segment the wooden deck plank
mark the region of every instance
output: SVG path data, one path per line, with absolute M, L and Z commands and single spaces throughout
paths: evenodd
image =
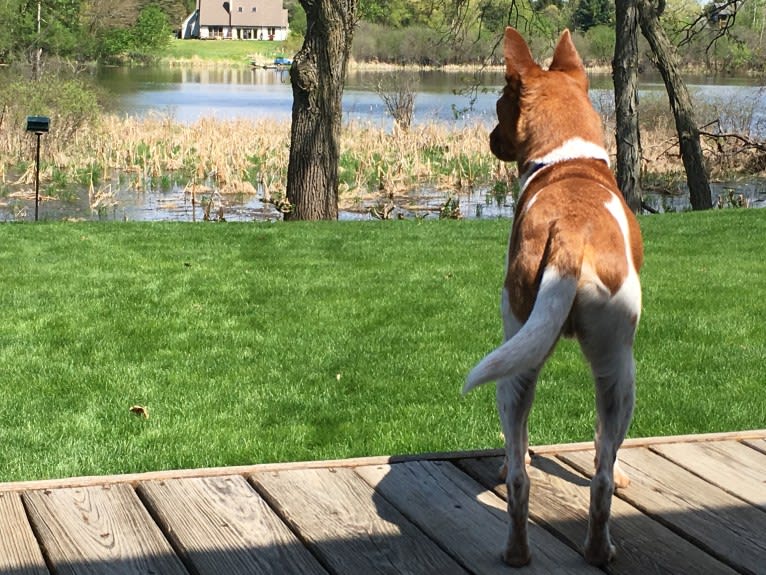
M 484 574 L 508 574 L 509 567 L 500 560 L 508 531 L 506 503 L 448 462 L 413 462 L 399 464 L 358 467 L 354 470 L 412 521 L 471 571 Z M 523 572 L 531 574 L 547 574 L 553 572 L 564 574 L 599 573 L 597 569 L 590 568 L 576 552 L 569 548 L 539 526 L 530 523 L 530 544 L 534 557 L 533 561 Z
M 508 573 L 498 558 L 506 536 L 505 489 L 496 479 L 500 450 L 489 450 L 252 465 L 224 468 L 174 470 L 134 474 L 0 484 L 0 573 L 9 575 L 175 573 L 302 573 Z M 606 572 L 621 575 L 652 573 L 766 573 L 766 512 L 763 479 L 766 475 L 766 429 L 731 433 L 626 440 L 620 457 L 634 482 L 614 497 L 612 531 L 619 555 Z M 534 447 L 530 506 L 533 563 L 525 572 L 562 572 L 554 556 L 571 572 L 590 569 L 579 555 L 586 533 L 589 489 L 585 476 L 592 474 L 592 443 Z
M 500 449 L 474 450 L 387 456 L 373 456 L 334 460 L 322 460 L 256 464 L 226 467 L 181 469 L 175 469 L 103 476 L 88 476 L 41 480 L 6 482 L 0 482 L 0 492 L 13 492 L 78 487 L 101 486 L 118 483 L 136 484 L 143 481 L 197 477 L 208 477 L 234 475 L 248 475 L 252 473 L 291 469 L 356 467 L 362 465 L 372 465 L 424 460 L 457 460 L 475 457 L 498 456 L 504 452 Z M 737 440 L 763 446 L 760 449 L 766 453 L 766 430 L 751 430 L 747 431 L 627 439 L 623 444 L 623 448 L 636 447 L 666 443 L 683 443 L 728 440 Z M 541 454 L 554 454 L 593 448 L 593 441 L 588 442 L 539 446 L 530 447 L 533 452 Z
M 466 573 L 459 565 L 354 472 L 347 468 L 279 471 L 253 474 L 250 478 L 259 491 L 284 520 L 299 534 L 326 567 L 335 573 L 354 575 L 358 574 L 401 573 Z
M 615 575 L 631 575 L 649 573 L 716 573 L 720 575 L 735 575 L 736 572 L 659 523 L 646 516 L 625 501 L 614 497 L 612 505 L 611 533 L 617 548 L 617 558 L 606 570 Z M 587 532 L 590 491 L 588 479 L 550 456 L 534 456 L 528 470 L 531 482 L 530 501 L 530 516 L 536 521 L 581 552 Z M 482 483 L 504 497 L 508 495 L 505 483 L 497 478 L 497 470 L 503 458 L 483 458 L 459 461 L 458 465 L 464 468 Z
M 721 441 L 686 445 L 680 444 L 657 445 L 652 449 L 688 470 L 730 493 L 766 511 L 766 454 L 736 441 Z
M 46 551 L 50 563 L 56 574 L 104 574 L 125 575 L 155 573 L 166 575 L 181 575 L 187 572 L 131 487 L 127 485 L 115 485 L 110 487 L 97 487 L 27 492 L 23 496 L 33 527 Z
M 327 572 L 297 538 L 241 476 L 207 477 L 160 481 L 151 481 L 140 484 L 138 492 L 172 542 L 187 565 L 193 565 L 194 571 L 200 575 L 243 575 L 292 573 L 297 574 L 319 574 Z
M 748 446 L 761 452 L 766 454 L 766 439 L 748 439 L 743 441 L 743 443 Z
M 721 432 L 667 436 L 628 438 L 622 444 L 622 449 L 642 447 L 671 443 L 691 443 L 730 440 L 746 441 L 753 440 L 766 440 L 766 429 L 728 432 Z M 541 455 L 565 453 L 566 452 L 593 449 L 593 440 L 583 442 L 552 444 L 537 446 L 530 446 L 530 452 Z M 498 456 L 504 454 L 500 452 L 490 456 Z M 464 457 L 458 457 L 460 460 L 471 456 Z
M 617 490 L 617 495 L 643 511 L 660 520 L 684 536 L 701 546 L 732 567 L 746 573 L 763 573 L 766 554 L 766 514 L 646 448 L 624 450 L 620 452 L 621 465 L 631 479 L 629 488 Z M 593 473 L 593 450 L 559 455 L 562 459 L 588 475 Z
M 49 575 L 45 562 L 25 513 L 20 495 L 13 493 L 6 494 L 0 493 L 0 573 L 4 574 L 9 573 L 15 575 Z

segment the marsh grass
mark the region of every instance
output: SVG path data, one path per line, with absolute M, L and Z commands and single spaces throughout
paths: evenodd
M 178 185 L 197 195 L 215 192 L 222 195 L 259 195 L 268 201 L 279 201 L 285 194 L 290 128 L 288 122 L 268 121 L 202 119 L 188 126 L 162 116 L 139 119 L 115 116 L 107 116 L 79 131 L 68 142 L 52 138 L 44 141 L 41 181 L 52 189 L 63 191 L 67 186 L 92 188 L 98 193 L 113 186 L 123 186 L 140 191 Z M 455 129 L 440 125 L 430 124 L 392 132 L 370 124 L 350 123 L 344 127 L 341 141 L 340 180 L 341 205 L 348 205 L 366 197 L 402 197 L 414 188 L 424 186 L 459 194 L 491 183 L 498 173 L 508 172 L 486 152 L 487 129 L 480 125 Z M 28 188 L 34 181 L 33 164 L 18 163 L 15 170 L 9 159 L 32 153 L 30 141 L 6 139 L 0 150 L 0 156 L 6 160 L 7 172 L 16 174 L 3 182 Z
M 718 99 L 701 100 L 691 91 L 694 107 L 695 118 L 702 133 L 700 141 L 709 177 L 713 180 L 734 180 L 764 176 L 766 169 L 766 153 L 763 148 L 763 135 L 766 131 L 766 122 L 758 112 L 765 90 L 761 89 L 753 93 L 733 94 L 726 100 Z M 653 92 L 642 97 L 640 104 L 640 121 L 642 154 L 643 186 L 645 190 L 673 195 L 686 185 L 686 177 L 680 155 L 675 123 L 665 93 Z M 613 104 L 601 104 L 610 153 L 615 155 Z M 717 137 L 723 134 L 730 134 L 728 138 Z
M 169 116 L 152 116 L 140 119 L 106 114 L 92 115 L 92 105 L 75 107 L 70 121 L 60 115 L 59 120 L 78 129 L 51 132 L 43 140 L 41 185 L 49 196 L 77 200 L 87 190 L 87 198 L 100 198 L 125 188 L 141 191 L 161 191 L 180 186 L 192 197 L 215 194 L 243 197 L 256 195 L 276 205 L 285 197 L 290 129 L 288 121 L 203 118 L 191 124 L 180 123 Z M 353 121 L 343 126 L 339 167 L 339 190 L 341 210 L 369 202 L 386 202 L 406 196 L 418 188 L 444 193 L 444 200 L 479 190 L 490 190 L 493 198 L 512 192 L 516 187 L 515 166 L 497 161 L 487 149 L 489 127 L 483 124 L 452 126 L 444 123 L 416 124 L 405 130 L 395 125 L 392 129 Z M 683 188 L 685 179 L 672 118 L 662 97 L 642 99 L 642 137 L 645 190 L 672 193 Z M 0 130 L 0 184 L 14 193 L 28 193 L 34 182 L 34 139 L 23 132 L 19 118 L 8 124 L 15 128 Z M 703 140 L 711 178 L 760 177 L 766 169 L 766 154 L 756 149 L 744 150 L 709 139 Z M 735 113 L 718 105 L 699 106 L 700 118 L 730 117 Z M 615 153 L 613 118 L 607 110 L 605 128 L 610 155 Z M 731 125 L 752 125 L 753 111 L 744 106 L 740 123 L 728 120 Z M 74 94 L 79 89 L 76 85 L 68 90 Z
M 0 325 L 0 442 L 0 480 L 26 479 L 280 461 L 496 447 L 500 442 L 491 384 L 461 398 L 459 391 L 467 371 L 501 340 L 498 302 L 508 230 L 506 221 L 435 221 L 230 224 L 226 225 L 61 223 L 0 225 L 3 321 Z M 766 355 L 766 301 L 762 296 L 766 210 L 732 210 L 641 218 L 647 253 L 643 271 L 644 309 L 637 341 L 638 397 L 632 437 L 762 428 L 766 417 L 763 359 Z M 589 373 L 573 341 L 562 341 L 541 376 L 530 424 L 532 444 L 589 440 L 593 431 L 593 392 Z M 146 407 L 148 419 L 130 412 L 135 405 Z

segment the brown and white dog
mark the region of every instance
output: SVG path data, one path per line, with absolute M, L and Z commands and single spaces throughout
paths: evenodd
M 524 39 L 510 26 L 505 33 L 506 86 L 497 104 L 498 124 L 490 135 L 490 149 L 500 160 L 517 162 L 521 176 L 521 191 L 513 222 L 501 305 L 506 342 L 484 358 L 469 374 L 463 392 L 496 379 L 497 406 L 505 438 L 510 529 L 504 560 L 513 566 L 525 565 L 530 559 L 527 533 L 529 481 L 524 462 L 528 447 L 527 422 L 539 371 L 561 335 L 576 337 L 592 369 L 596 390 L 596 469 L 591 484 L 588 534 L 585 544 L 585 558 L 591 563 L 601 566 L 613 558 L 615 551 L 609 535 L 608 522 L 614 486 L 627 486 L 628 480 L 616 464 L 617 453 L 631 420 L 635 397 L 633 343 L 641 308 L 641 292 L 638 272 L 643 260 L 642 241 L 638 223 L 624 201 L 609 166 L 601 122 L 588 97 L 588 80 L 568 30 L 562 34 L 547 72 L 536 64 Z

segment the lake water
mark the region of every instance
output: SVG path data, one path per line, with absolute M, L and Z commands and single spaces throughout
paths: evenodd
M 139 117 L 154 114 L 169 116 L 183 123 L 191 123 L 203 117 L 290 120 L 292 104 L 292 92 L 287 71 L 261 69 L 155 68 L 102 68 L 97 75 L 98 83 L 111 94 L 115 112 Z M 462 73 L 423 71 L 415 73 L 417 90 L 413 122 L 435 122 L 455 125 L 484 121 L 489 127 L 495 123 L 495 104 L 504 81 L 501 71 Z M 41 217 L 55 219 L 70 217 L 90 219 L 101 218 L 119 220 L 202 220 L 201 206 L 192 206 L 190 197 L 180 188 L 165 192 L 153 193 L 118 189 L 114 193 L 113 204 L 97 213 L 92 213 L 85 193 L 82 201 L 51 201 L 41 205 Z M 719 105 L 723 123 L 727 122 L 727 110 L 736 112 L 740 119 L 744 109 L 752 131 L 759 132 L 766 121 L 766 97 L 754 80 L 734 79 L 716 83 L 709 78 L 687 78 L 690 89 L 700 99 Z M 351 70 L 343 96 L 344 121 L 370 122 L 390 127 L 391 120 L 375 87 L 390 81 L 391 72 L 363 72 Z M 278 211 L 254 197 L 222 198 L 227 221 L 247 221 L 280 218 Z M 463 217 L 508 217 L 512 215 L 512 205 L 487 200 L 482 192 L 459 199 Z M 591 77 L 591 98 L 603 114 L 613 114 L 613 96 L 610 76 Z M 0 220 L 29 219 L 34 213 L 34 204 L 28 198 L 11 209 L 0 204 Z M 445 200 L 445 193 L 433 194 L 421 189 L 423 213 L 438 214 L 438 208 Z M 658 78 L 644 78 L 641 83 L 640 98 L 661 97 L 665 89 Z M 687 207 L 687 198 L 680 196 L 671 198 L 648 198 L 654 208 L 679 210 Z M 766 204 L 766 192 L 761 184 L 754 184 L 744 190 L 754 206 Z M 342 212 L 341 218 L 369 218 L 364 205 L 355 212 Z M 713 195 L 726 194 L 725 184 L 715 184 Z
M 272 118 L 290 120 L 292 104 L 292 91 L 287 70 L 187 68 L 102 68 L 98 75 L 98 82 L 114 96 L 116 110 L 126 114 L 141 116 L 152 113 L 167 114 L 182 122 L 193 122 L 202 117 L 235 118 Z M 415 123 L 437 121 L 446 123 L 483 121 L 493 125 L 495 121 L 495 104 L 504 82 L 503 73 L 498 70 L 466 72 L 423 71 L 411 73 L 417 87 L 414 115 Z M 736 78 L 722 80 L 703 76 L 686 78 L 691 93 L 702 100 L 716 104 L 723 110 L 736 108 L 740 112 L 745 108 L 752 111 L 751 129 L 758 132 L 766 122 L 766 96 L 756 79 Z M 391 124 L 376 88 L 380 83 L 390 82 L 392 72 L 375 72 L 350 70 L 343 96 L 344 121 L 360 121 Z M 606 113 L 613 112 L 613 90 L 610 75 L 591 76 L 591 95 L 595 105 Z M 658 77 L 646 76 L 640 83 L 640 97 L 664 97 L 664 86 Z
M 292 105 L 292 91 L 287 70 L 241 69 L 193 69 L 173 68 L 163 69 L 105 68 L 99 74 L 99 83 L 116 97 L 116 110 L 123 113 L 140 116 L 152 113 L 167 114 L 182 122 L 193 122 L 203 117 L 259 119 L 264 118 L 290 120 Z M 479 120 L 494 121 L 494 107 L 503 78 L 500 73 L 481 73 L 479 80 L 482 86 L 476 94 L 475 104 L 471 110 L 471 95 L 462 92 L 470 90 L 471 74 L 451 74 L 436 72 L 417 73 L 417 94 L 415 106 L 415 121 L 463 122 Z M 353 72 L 349 74 L 343 97 L 344 121 L 359 121 L 381 123 L 389 122 L 384 105 L 375 88 L 379 82 L 390 81 L 391 73 Z

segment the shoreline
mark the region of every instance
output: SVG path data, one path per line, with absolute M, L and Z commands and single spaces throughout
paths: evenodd
M 437 71 L 449 73 L 471 73 L 484 72 L 501 73 L 505 70 L 503 65 L 489 64 L 471 64 L 461 65 L 455 64 L 439 65 L 399 64 L 375 61 L 357 61 L 351 58 L 347 64 L 347 71 L 376 72 L 392 72 L 405 71 L 410 72 Z M 245 62 L 223 59 L 185 58 L 167 58 L 163 57 L 154 63 L 148 64 L 124 64 L 110 65 L 110 67 L 131 66 L 166 66 L 170 68 L 181 68 L 186 67 L 194 69 L 198 68 L 202 69 L 219 67 L 228 69 L 233 68 L 239 69 L 258 68 L 271 65 L 269 60 L 261 58 L 254 58 L 249 62 Z M 611 68 L 607 65 L 586 66 L 587 74 L 600 75 L 611 74 Z

